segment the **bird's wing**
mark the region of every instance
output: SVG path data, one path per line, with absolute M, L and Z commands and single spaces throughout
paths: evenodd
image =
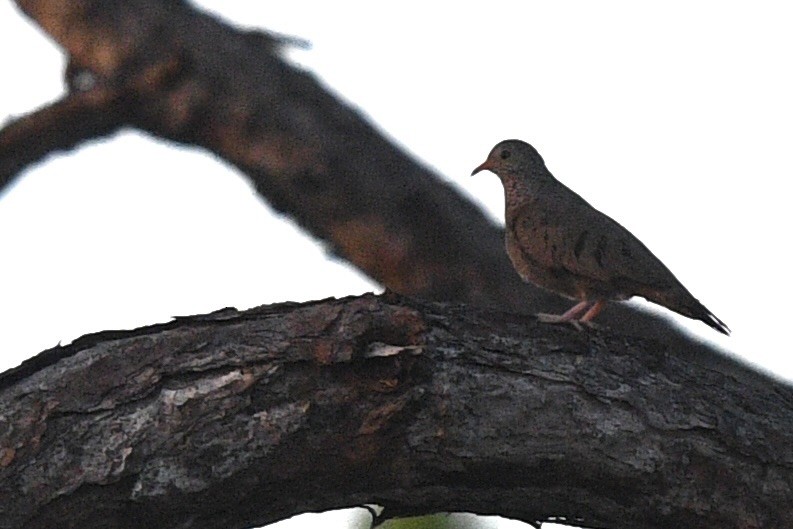
M 686 316 L 700 320 L 722 333 L 729 334 L 729 328 L 694 297 L 650 250 L 626 229 L 609 217 L 594 208 L 572 191 L 561 185 L 552 195 L 526 202 L 508 212 L 514 238 L 523 259 L 529 259 L 536 275 L 543 278 L 542 286 L 573 297 L 583 294 L 620 298 L 627 298 L 638 295 Z
M 622 285 L 636 284 L 656 288 L 668 288 L 678 283 L 672 274 L 650 250 L 626 229 L 609 217 L 596 209 L 571 190 L 563 186 L 553 199 L 536 204 L 532 216 L 543 228 L 544 243 L 539 253 L 544 265 L 562 268 L 578 276 L 601 282 Z
M 643 243 L 617 222 L 590 206 L 589 211 L 584 215 L 580 224 L 570 227 L 570 244 L 562 255 L 562 265 L 580 274 L 603 281 L 631 282 L 659 288 L 667 288 L 678 282 L 668 269 Z

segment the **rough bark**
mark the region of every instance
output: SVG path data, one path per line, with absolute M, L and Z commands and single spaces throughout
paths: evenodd
M 518 316 L 415 302 L 400 305 L 367 297 L 348 301 L 225 312 L 128 333 L 103 333 L 45 353 L 2 376 L 0 387 L 0 527 L 131 527 L 135 526 L 250 527 L 300 512 L 371 502 L 386 505 L 388 516 L 460 509 L 539 521 L 559 514 L 586 525 L 610 527 L 791 527 L 791 391 L 680 334 L 666 323 L 624 307 L 609 307 L 602 320 L 615 332 L 576 333 L 564 328 L 540 326 Z M 16 0 L 63 48 L 71 60 L 66 75 L 71 91 L 61 100 L 0 129 L 0 188 L 46 155 L 131 125 L 164 138 L 206 148 L 238 167 L 274 207 L 287 213 L 344 258 L 394 291 L 432 299 L 462 301 L 514 311 L 559 310 L 565 303 L 520 281 L 505 258 L 501 230 L 435 175 L 406 156 L 312 78 L 280 59 L 277 41 L 265 34 L 236 31 L 174 0 Z
M 356 298 L 260 307 L 242 313 L 231 309 L 128 332 L 87 336 L 0 377 L 0 528 L 255 527 L 301 512 L 373 503 L 385 506 L 385 517 L 448 510 L 492 513 L 533 522 L 559 517 L 583 526 L 638 529 L 684 527 L 735 529 L 793 527 L 793 390 L 768 385 L 761 390 L 731 376 L 687 364 L 656 342 L 537 323 L 531 318 L 444 304 L 368 295 Z
M 392 291 L 427 299 L 459 301 L 523 312 L 549 312 L 565 310 L 569 302 L 521 282 L 505 256 L 502 229 L 492 225 L 481 212 L 433 172 L 404 154 L 355 111 L 325 90 L 309 73 L 296 69 L 279 56 L 280 42 L 265 33 L 238 31 L 175 0 L 17 0 L 17 4 L 62 46 L 70 61 L 65 80 L 72 89 L 62 100 L 12 122 L 0 131 L 0 190 L 26 167 L 51 153 L 132 126 L 166 139 L 206 148 L 240 169 L 273 207 L 291 216 L 313 236 L 327 242 L 334 252 Z M 601 316 L 603 321 L 625 333 L 660 339 L 698 363 L 730 370 L 734 364 L 664 321 L 627 307 L 614 305 Z

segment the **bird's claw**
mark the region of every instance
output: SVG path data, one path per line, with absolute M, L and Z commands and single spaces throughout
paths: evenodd
M 579 331 L 583 331 L 585 327 L 589 329 L 597 329 L 599 326 L 591 321 L 587 320 L 566 317 L 561 315 L 542 313 L 536 315 L 538 321 L 542 323 L 559 324 L 565 323 L 570 325 Z
M 543 313 L 537 313 L 536 316 L 538 321 L 542 323 L 564 323 L 572 320 L 564 319 L 559 315 Z

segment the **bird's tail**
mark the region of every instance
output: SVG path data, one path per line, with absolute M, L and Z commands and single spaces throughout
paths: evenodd
M 730 328 L 721 320 L 717 317 L 705 307 L 701 303 L 697 302 L 699 306 L 700 311 L 697 316 L 692 316 L 725 335 L 729 336 L 731 332 Z
M 710 327 L 723 334 L 729 336 L 731 331 L 729 327 L 709 310 L 684 288 L 682 291 L 667 293 L 652 292 L 646 299 L 662 305 L 680 314 L 703 322 Z

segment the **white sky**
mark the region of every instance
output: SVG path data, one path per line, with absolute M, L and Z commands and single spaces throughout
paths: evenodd
M 707 307 L 731 327 L 734 335 L 726 339 L 704 325 L 661 311 L 698 335 L 787 379 L 793 379 L 786 308 L 791 295 L 791 214 L 789 181 L 793 170 L 792 6 L 784 2 L 493 2 L 477 2 L 477 8 L 441 2 L 382 4 L 349 1 L 261 3 L 238 0 L 197 2 L 237 24 L 268 29 L 309 39 L 313 49 L 289 54 L 371 118 L 387 134 L 477 200 L 500 223 L 503 216 L 502 188 L 494 175 L 468 176 L 498 141 L 514 136 L 535 144 L 554 175 L 637 235 Z M 322 246 L 304 236 L 284 218 L 276 218 L 237 171 L 201 150 L 173 147 L 135 132 L 127 132 L 28 170 L 0 201 L 0 372 L 57 343 L 100 330 L 132 328 L 228 306 L 244 308 L 266 303 L 362 293 L 379 288 L 338 261 L 328 260 Z M 56 48 L 6 0 L 0 3 L 0 67 L 0 121 L 25 113 L 61 95 L 63 59 Z

